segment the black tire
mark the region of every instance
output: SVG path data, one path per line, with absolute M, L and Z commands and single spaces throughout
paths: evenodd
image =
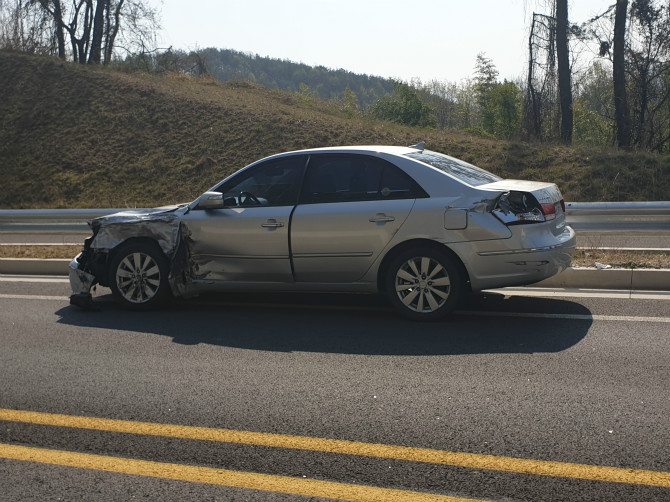
M 113 295 L 123 306 L 132 310 L 145 310 L 154 308 L 164 303 L 170 296 L 170 289 L 168 280 L 169 268 L 168 260 L 157 245 L 149 242 L 132 242 L 123 245 L 114 253 L 109 269 L 109 282 Z
M 385 280 L 386 293 L 393 307 L 403 316 L 411 320 L 428 321 L 434 321 L 442 318 L 450 313 L 455 308 L 463 291 L 463 285 L 461 275 L 452 258 L 445 252 L 428 247 L 418 247 L 406 250 L 393 257 L 387 269 Z

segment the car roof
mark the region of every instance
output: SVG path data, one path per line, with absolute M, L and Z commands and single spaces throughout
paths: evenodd
M 414 147 L 393 146 L 383 145 L 355 145 L 353 146 L 347 146 L 325 147 L 307 149 L 285 152 L 273 155 L 267 158 L 277 157 L 287 155 L 318 153 L 364 153 L 368 154 L 383 153 L 397 155 L 404 155 L 424 148 Z
M 264 162 L 299 155 L 322 154 L 358 154 L 375 156 L 389 161 L 393 159 L 394 164 L 414 179 L 432 197 L 453 194 L 455 190 L 460 192 L 475 189 L 447 172 L 408 156 L 408 154 L 424 152 L 424 142 L 413 146 L 367 145 L 359 145 L 324 147 L 290 151 L 274 154 L 255 161 L 229 176 L 210 189 L 212 190 L 240 172 Z

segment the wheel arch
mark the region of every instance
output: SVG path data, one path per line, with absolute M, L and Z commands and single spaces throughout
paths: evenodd
M 146 244 L 156 248 L 167 261 L 169 265 L 170 261 L 156 240 L 150 237 L 144 236 L 138 236 L 134 237 L 130 237 L 126 239 L 107 251 L 104 266 L 104 270 L 100 271 L 99 283 L 104 286 L 109 286 L 109 280 L 110 268 L 116 256 L 121 250 L 128 245 L 137 244 Z
M 463 262 L 460 258 L 452 249 L 445 245 L 429 239 L 412 239 L 398 244 L 388 251 L 382 260 L 377 272 L 377 287 L 380 292 L 385 292 L 385 278 L 389 265 L 395 256 L 411 248 L 430 248 L 447 254 L 458 268 L 461 275 L 464 289 L 470 289 L 470 283 L 469 274 Z
M 118 252 L 128 245 L 139 244 L 146 244 L 155 247 L 161 254 L 169 263 L 169 258 L 165 254 L 160 246 L 156 240 L 150 237 L 144 236 L 140 236 L 136 237 L 131 237 L 121 242 L 116 246 L 108 251 L 108 255 L 107 262 L 108 266 L 114 259 Z

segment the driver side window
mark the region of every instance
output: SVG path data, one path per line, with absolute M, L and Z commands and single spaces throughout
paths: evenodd
M 219 186 L 214 190 L 223 193 L 224 205 L 228 207 L 235 206 L 252 206 L 256 205 L 279 206 L 296 205 L 306 159 L 304 155 L 283 158 L 266 162 L 248 169 Z

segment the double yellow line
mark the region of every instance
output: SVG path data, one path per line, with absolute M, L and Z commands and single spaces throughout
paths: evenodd
M 479 502 L 473 500 L 414 492 L 296 478 L 284 476 L 258 474 L 219 469 L 111 457 L 0 444 L 0 458 L 33 462 L 157 478 L 272 492 L 359 502 Z
M 0 409 L 0 420 L 32 424 L 151 436 L 230 443 L 389 459 L 514 473 L 568 478 L 615 483 L 623 483 L 670 488 L 670 472 L 665 472 L 524 459 L 438 450 L 299 436 L 107 419 L 4 409 Z M 277 492 L 356 501 L 432 500 L 453 502 L 467 500 L 428 494 L 294 478 L 118 458 L 0 444 L 0 458 L 20 460 L 155 477 Z

